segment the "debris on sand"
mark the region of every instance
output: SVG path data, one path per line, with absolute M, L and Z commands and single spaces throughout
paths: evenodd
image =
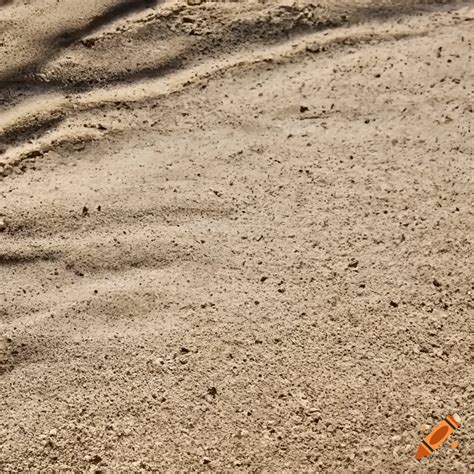
M 215 397 L 217 394 L 217 388 L 213 386 L 208 389 L 208 394 L 212 396 L 213 397 Z
M 349 261 L 348 268 L 357 268 L 357 267 L 359 263 L 359 261 L 355 259 L 350 262 Z
M 0 372 L 1 374 L 2 370 L 7 362 L 8 358 L 9 348 L 11 341 L 12 340 L 7 337 L 3 336 L 0 336 Z
M 430 425 L 426 424 L 422 424 L 420 427 L 420 431 L 423 433 L 427 433 L 430 429 Z

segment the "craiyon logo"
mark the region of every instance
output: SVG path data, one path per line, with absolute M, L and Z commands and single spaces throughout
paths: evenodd
M 429 456 L 444 443 L 455 430 L 460 426 L 461 420 L 459 415 L 455 414 L 452 416 L 449 415 L 445 418 L 420 442 L 416 455 L 416 459 L 421 459 L 424 457 Z M 457 442 L 453 441 L 450 446 L 454 448 L 457 447 Z

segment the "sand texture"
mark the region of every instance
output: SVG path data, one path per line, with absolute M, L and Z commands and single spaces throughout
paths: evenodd
M 0 12 L 0 472 L 439 472 L 473 472 L 473 251 L 474 3 L 461 1 L 367 0 L 274 1 L 2 0 Z M 458 413 L 462 422 L 450 441 L 428 459 L 414 460 L 419 440 L 446 415 Z

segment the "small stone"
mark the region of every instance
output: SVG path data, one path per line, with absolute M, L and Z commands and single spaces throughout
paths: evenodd
M 55 443 L 49 438 L 43 442 L 43 446 L 47 448 L 53 448 L 55 447 Z
M 433 280 L 433 285 L 436 287 L 440 287 L 442 286 L 440 282 L 435 278 Z
M 0 217 L 0 232 L 2 232 L 6 230 L 7 226 L 5 219 L 2 217 Z
M 420 431 L 423 433 L 427 433 L 429 431 L 430 427 L 430 425 L 426 424 L 422 424 L 420 427 Z
M 399 303 L 392 300 L 391 302 L 390 300 L 390 306 L 394 308 L 397 308 L 399 305 Z
M 212 396 L 213 397 L 215 397 L 217 394 L 217 388 L 215 387 L 210 387 L 208 390 L 208 394 Z
M 85 458 L 86 461 L 92 464 L 97 464 L 102 461 L 102 459 L 100 455 L 96 454 L 94 455 L 87 455 Z
M 300 113 L 303 113 L 308 111 L 310 109 L 306 106 L 302 106 L 304 105 L 300 106 Z
M 209 458 L 205 457 L 202 459 L 202 463 L 204 464 L 208 464 L 212 462 L 211 461 Z
M 89 211 L 87 207 L 85 205 L 82 210 L 82 216 L 85 217 L 89 215 Z
M 92 48 L 95 44 L 96 40 L 93 38 L 87 38 L 82 40 L 81 39 L 81 43 L 84 47 L 88 48 Z
M 357 260 L 352 260 L 348 265 L 349 268 L 357 268 L 357 267 L 359 263 L 359 261 Z
M 49 435 L 52 436 L 56 436 L 58 432 L 58 430 L 56 429 L 52 429 L 51 431 L 50 429 Z
M 181 347 L 180 351 L 182 352 L 180 353 L 186 354 L 190 352 L 190 350 L 189 349 L 185 347 Z

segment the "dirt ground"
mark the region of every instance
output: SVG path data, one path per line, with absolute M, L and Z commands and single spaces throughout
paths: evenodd
M 11 0 L 0 4 L 0 472 L 189 472 L 473 472 L 474 377 L 472 368 L 473 210 L 474 3 L 398 0 L 269 1 Z M 446 414 L 460 415 L 462 425 L 451 438 L 460 442 L 455 450 L 446 444 L 427 459 L 414 460 L 424 423 L 433 428 Z

